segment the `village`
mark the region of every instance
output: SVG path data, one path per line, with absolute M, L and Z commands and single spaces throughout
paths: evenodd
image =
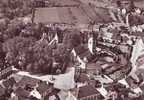
M 144 26 L 144 0 L 1 0 L 0 3 L 0 100 L 144 100 Z

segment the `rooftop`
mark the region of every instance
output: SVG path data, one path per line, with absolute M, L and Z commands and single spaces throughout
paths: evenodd
M 17 84 L 16 82 L 17 86 L 18 86 L 22 87 L 28 84 L 28 85 L 35 86 L 40 80 L 35 79 L 30 77 L 24 76 L 23 77 Z
M 5 88 L 3 88 L 0 84 L 0 96 L 4 95 L 5 93 Z
M 85 97 L 97 94 L 99 94 L 99 93 L 94 87 L 90 85 L 85 85 L 87 86 L 80 87 L 79 90 L 78 97 L 79 99 Z M 86 91 L 87 91 L 87 92 L 86 93 Z
M 46 82 L 40 82 L 38 88 L 37 89 L 41 94 L 46 92 L 50 87 Z
M 11 78 L 5 81 L 3 81 L 3 84 L 6 88 L 10 86 L 12 87 L 16 82 L 14 78 Z
M 28 97 L 30 92 L 25 90 L 26 89 L 18 88 L 15 92 L 17 96 L 24 97 Z
M 76 7 L 53 7 L 49 8 L 37 8 L 35 13 L 35 17 L 34 21 L 37 23 L 41 22 L 44 23 L 62 23 L 71 24 L 77 20 L 80 24 L 80 22 L 84 23 L 88 23 L 88 19 L 87 16 L 85 16 L 81 10 L 82 9 L 80 9 Z
M 91 23 L 89 22 L 94 22 L 95 20 L 95 23 L 105 23 L 112 22 L 112 20 L 108 12 L 108 9 L 100 8 L 95 8 L 88 5 L 79 5 L 81 6 L 68 7 L 64 6 L 66 7 L 53 7 L 41 8 L 37 8 L 35 14 L 34 22 L 39 23 L 39 22 L 47 24 L 50 23 L 57 23 L 64 24 L 64 23 L 68 24 L 81 25 L 86 25 Z
M 78 6 L 79 4 L 80 3 L 75 0 L 50 0 L 48 1 L 56 6 Z

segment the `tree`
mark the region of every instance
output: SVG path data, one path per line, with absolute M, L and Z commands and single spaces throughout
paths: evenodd
M 52 57 L 52 50 L 49 46 L 47 40 L 43 39 L 42 40 L 36 41 L 34 45 L 31 47 L 30 46 L 30 50 L 32 53 L 31 60 L 30 65 L 31 63 L 31 68 L 30 68 L 32 72 L 39 73 L 50 73 L 51 71 L 52 66 L 53 62 Z
M 70 49 L 66 49 L 68 48 L 63 44 L 59 45 L 55 51 L 54 53 L 53 51 L 54 55 L 54 59 L 57 64 L 58 62 L 58 68 L 57 69 L 61 70 L 62 73 L 64 73 L 69 65 L 71 61 L 70 54 L 71 53 Z
M 18 37 L 15 37 L 11 39 L 9 39 L 3 43 L 3 50 L 6 54 L 6 60 L 11 64 L 17 65 L 19 62 L 19 61 L 24 64 L 26 64 L 26 60 L 28 59 L 25 59 L 29 57 L 26 57 L 30 55 L 28 55 L 29 53 L 28 54 L 29 50 L 29 47 L 33 45 L 35 43 L 35 39 L 31 37 L 30 38 L 26 38 L 17 36 Z

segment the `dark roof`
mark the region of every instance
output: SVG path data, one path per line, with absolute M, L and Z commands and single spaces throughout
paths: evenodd
M 113 66 L 113 68 L 111 66 L 110 70 L 108 69 L 104 72 L 108 71 L 110 72 L 106 73 L 106 74 L 110 75 L 108 76 L 114 80 L 119 80 L 125 77 L 127 69 L 125 71 L 124 68 L 125 67 L 117 65 L 115 66 Z M 113 69 L 115 68 L 118 66 L 119 67 L 121 68 Z M 111 70 L 111 68 L 112 68 L 112 69 Z
M 99 93 L 94 87 L 90 85 L 87 85 L 79 88 L 78 99 L 89 96 L 96 94 L 100 94 Z
M 41 94 L 47 91 L 50 87 L 46 82 L 40 82 L 38 88 L 37 89 Z
M 82 82 L 86 82 L 89 81 L 89 77 L 84 73 L 81 73 L 78 79 L 78 81 Z
M 76 47 L 75 46 L 75 50 L 77 54 L 77 55 L 81 55 L 87 51 L 88 51 L 88 48 L 84 45 L 80 45 Z
M 31 92 L 24 90 L 26 89 L 18 88 L 17 88 L 15 92 L 17 96 L 24 97 L 28 97 L 30 93 Z
M 80 45 L 76 47 L 75 46 L 75 50 L 78 56 L 82 59 L 85 57 L 88 59 L 89 62 L 92 58 L 92 55 L 87 46 L 88 45 Z
M 0 85 L 0 96 L 4 95 L 5 94 L 5 90 L 7 90 Z
M 89 70 L 93 70 L 93 71 L 97 70 L 101 71 L 103 69 L 111 67 L 110 66 L 110 64 L 105 61 L 101 61 L 99 59 L 96 63 L 92 63 L 92 62 L 87 64 L 87 69 Z M 105 68 L 102 67 L 105 66 Z
M 36 86 L 36 85 L 40 80 L 35 79 L 30 77 L 24 76 L 17 84 L 17 86 L 22 87 L 28 84 L 28 85 L 32 86 Z
M 61 90 L 53 88 L 51 92 L 49 94 L 50 96 L 58 94 L 60 91 Z
M 99 63 L 88 63 L 87 65 L 87 69 L 96 70 L 101 70 L 102 69 L 101 66 L 103 66 Z
M 131 86 L 136 85 L 134 82 L 133 78 L 130 76 L 129 75 L 126 79 L 126 82 Z
M 6 88 L 10 86 L 12 87 L 16 82 L 14 78 L 13 77 L 5 81 L 3 81 L 3 84 Z
M 90 21 L 95 21 L 95 23 L 106 23 L 113 22 L 113 20 L 110 15 L 109 10 L 110 9 L 99 7 L 94 7 L 86 5 L 83 5 L 82 7 L 83 11 L 88 15 L 86 16 L 90 16 L 88 17 L 92 20 Z
M 82 58 L 86 57 L 88 61 L 91 61 L 93 57 L 93 56 L 89 50 L 88 48 L 85 52 L 79 55 L 81 59 Z

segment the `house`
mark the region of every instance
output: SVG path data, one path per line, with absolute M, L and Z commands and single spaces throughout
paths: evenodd
M 87 15 L 91 21 L 92 22 L 96 23 L 94 24 L 105 23 L 109 23 L 114 21 L 111 17 L 109 11 L 109 9 L 103 7 L 99 7 L 91 5 L 83 4 L 84 5 L 80 5 L 81 9 L 85 12 L 86 12 Z
M 77 88 L 79 89 L 75 91 L 77 92 L 76 95 L 77 99 L 79 100 L 102 100 L 101 95 L 100 94 L 96 89 L 96 88 L 91 85 L 87 85 L 85 86 Z M 100 99 L 100 98 L 101 98 L 101 99 Z
M 37 91 L 41 94 L 42 98 L 46 96 L 47 94 L 48 96 L 48 92 L 49 94 L 52 90 L 52 86 L 51 86 L 45 82 L 42 82 L 38 83 Z
M 84 83 L 90 81 L 90 80 L 87 74 L 86 73 L 82 73 L 77 76 L 75 74 L 75 80 L 79 82 Z
M 93 56 L 89 50 L 87 46 L 87 44 L 85 45 L 80 45 L 75 48 L 75 50 L 78 56 L 82 59 L 86 57 L 88 61 L 91 61 L 93 57 Z
M 25 88 L 27 85 L 31 86 L 31 88 L 36 86 L 36 84 L 40 82 L 40 80 L 29 77 L 25 76 L 23 76 L 23 78 L 17 83 L 16 84 L 17 87 Z
M 79 6 L 72 6 L 56 7 L 57 6 L 50 7 L 40 8 L 36 8 L 34 16 L 34 22 L 36 23 L 53 24 L 59 24 L 72 25 L 77 26 L 77 28 L 81 26 L 87 26 L 91 25 L 92 22 L 95 22 L 95 24 L 102 23 L 106 23 L 114 21 L 109 17 L 111 16 L 107 13 L 108 11 L 108 9 L 99 8 L 95 8 L 88 5 L 79 4 L 81 5 Z M 59 3 L 57 2 L 61 2 L 63 1 L 61 0 L 56 0 L 54 1 L 59 1 L 54 3 L 58 5 Z M 66 1 L 65 3 L 67 2 L 70 0 L 64 0 Z M 64 4 L 64 3 L 60 3 L 60 4 Z
M 37 8 L 35 12 L 35 16 L 34 21 L 36 23 L 41 23 L 39 22 L 46 24 L 66 24 L 70 25 L 71 24 L 85 24 L 89 23 L 89 19 L 88 18 L 80 8 L 76 7 L 52 7 L 48 8 Z
M 44 98 L 45 97 L 53 93 L 54 90 L 53 85 L 52 85 L 48 83 L 47 82 L 32 78 L 31 77 L 23 76 L 23 77 L 18 83 L 17 82 L 15 86 L 19 89 L 16 90 L 16 92 L 18 96 L 23 98 L 27 97 L 25 98 L 30 97 L 27 95 L 29 95 L 31 91 L 35 88 L 39 93 L 41 95 L 42 99 L 43 100 Z M 19 90 L 23 91 L 19 93 L 17 93 L 17 91 L 21 91 Z M 23 93 L 21 93 L 24 92 L 24 96 Z
M 86 72 L 89 74 L 100 74 L 98 73 L 102 71 L 102 67 L 100 66 L 103 66 L 99 63 L 88 63 L 86 68 Z
M 2 82 L 3 86 L 6 88 L 13 87 L 14 85 L 15 83 L 16 85 L 16 82 L 14 78 L 12 77 Z
M 29 98 L 29 96 L 30 92 L 20 87 L 16 89 L 15 92 L 15 93 L 19 100 L 24 100 Z
M 3 86 L 0 85 L 0 99 L 3 98 L 4 95 L 6 90 Z
M 11 66 L 12 67 L 8 67 L 4 69 L 0 72 L 0 79 L 3 79 L 8 77 L 8 76 L 12 75 L 13 71 L 13 67 Z

